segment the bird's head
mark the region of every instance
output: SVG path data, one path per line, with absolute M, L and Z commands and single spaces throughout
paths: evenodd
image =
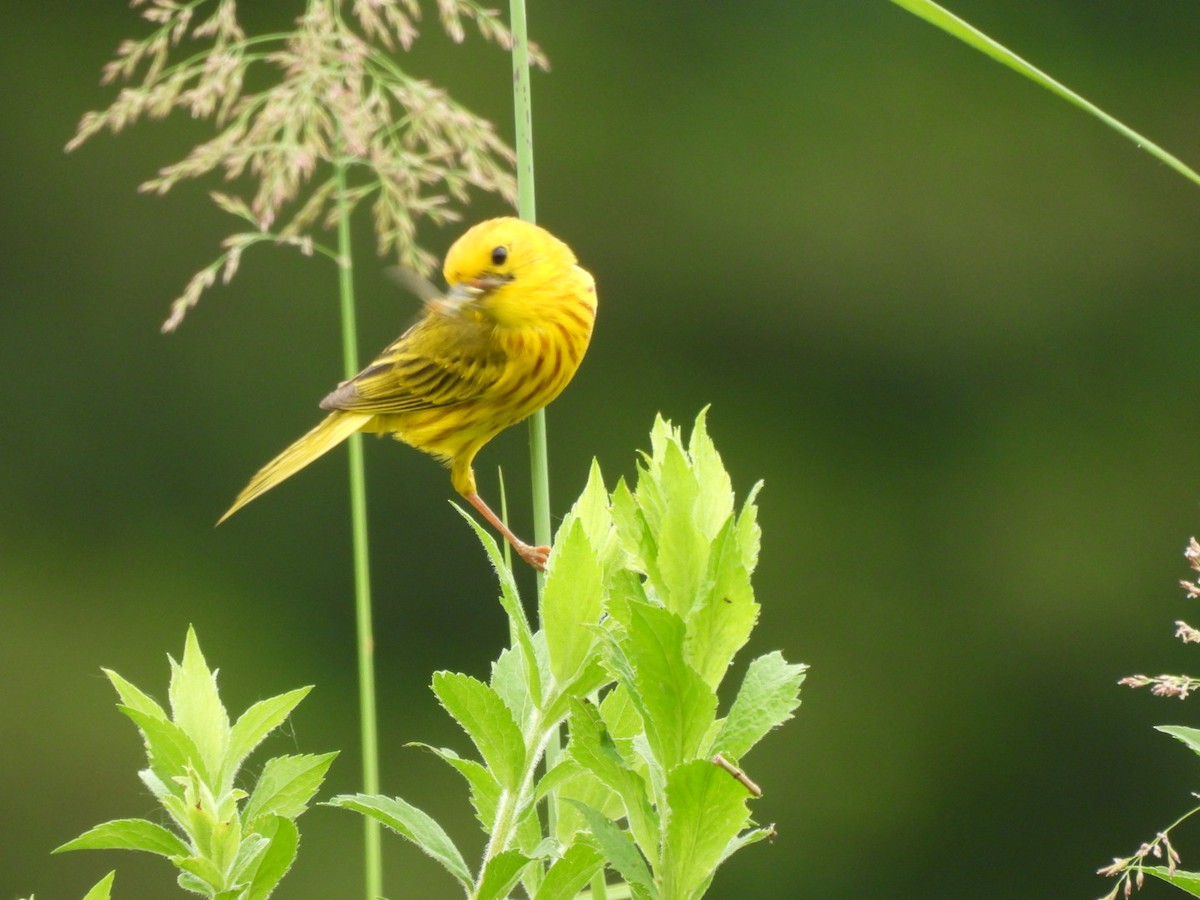
M 484 221 L 470 228 L 449 248 L 442 270 L 450 289 L 450 298 L 463 302 L 473 302 L 501 320 L 522 318 L 526 307 L 548 298 L 555 286 L 575 270 L 576 258 L 568 246 L 538 226 L 513 217 L 503 217 Z

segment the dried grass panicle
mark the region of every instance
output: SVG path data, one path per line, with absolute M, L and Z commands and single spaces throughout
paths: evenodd
M 344 199 L 353 207 L 369 198 L 380 255 L 391 255 L 402 265 L 428 274 L 435 257 L 414 243 L 419 220 L 443 223 L 457 217 L 451 204 L 464 202 L 472 191 L 496 193 L 515 204 L 514 154 L 488 122 L 455 103 L 440 89 L 405 73 L 388 51 L 411 46 L 417 35 L 422 6 L 415 0 L 308 0 L 290 32 L 248 37 L 237 19 L 237 0 L 131 0 L 153 29 L 145 38 L 124 40 L 103 71 L 103 82 L 128 82 L 106 109 L 85 113 L 67 149 L 71 151 L 103 129 L 117 132 L 143 118 L 161 118 L 176 110 L 215 122 L 217 132 L 141 185 L 141 190 L 163 194 L 183 181 L 218 173 L 232 188 L 211 194 L 220 207 L 257 228 L 253 242 L 235 234 L 224 245 L 226 252 L 195 275 L 174 304 L 165 328 L 173 329 L 222 272 L 224 281 L 236 271 L 242 249 L 261 240 L 322 249 L 311 230 L 328 227 L 338 216 L 334 166 L 342 165 L 349 176 Z M 471 0 L 436 0 L 440 24 L 455 41 L 465 39 L 464 22 L 472 22 L 482 38 L 508 48 L 513 35 L 495 12 Z M 531 58 L 544 67 L 546 58 L 531 46 Z M 248 92 L 247 82 L 265 86 Z
M 1153 677 L 1140 674 L 1119 679 L 1118 684 L 1135 688 L 1150 687 L 1153 694 L 1157 696 L 1185 699 L 1194 691 L 1200 688 L 1200 681 L 1185 675 L 1172 675 L 1166 674 Z
M 1200 805 L 1185 813 L 1169 826 L 1157 833 L 1153 841 L 1143 843 L 1132 857 L 1114 859 L 1112 864 L 1098 870 L 1098 874 L 1118 879 L 1113 888 L 1102 900 L 1115 900 L 1117 896 L 1131 897 L 1133 891 L 1142 889 L 1145 878 L 1145 865 L 1148 858 L 1166 861 L 1167 875 L 1175 873 L 1181 860 L 1180 855 L 1171 842 L 1171 832 L 1179 825 L 1200 812 Z M 1149 687 L 1156 696 L 1185 698 L 1190 694 L 1200 690 L 1200 679 L 1185 675 L 1169 675 L 1149 676 L 1139 674 L 1120 679 L 1119 684 L 1134 687 Z M 1176 623 L 1176 637 L 1185 643 L 1200 643 L 1200 631 L 1180 619 Z M 1200 541 L 1192 537 L 1184 554 L 1193 570 L 1200 572 Z M 1200 595 L 1200 582 L 1185 581 L 1180 583 L 1192 600 Z
M 420 17 L 420 7 L 417 0 L 400 0 L 400 2 L 383 2 L 383 0 L 355 0 L 352 10 L 368 40 L 376 40 L 390 50 L 397 44 L 406 51 L 419 34 L 415 23 Z
M 443 28 L 450 37 L 460 43 L 465 37 L 461 19 L 466 18 L 473 20 L 479 33 L 486 39 L 496 43 L 505 50 L 511 50 L 513 45 L 513 35 L 494 9 L 485 7 L 473 0 L 438 0 L 439 14 Z M 534 43 L 530 42 L 528 46 L 530 63 L 535 66 L 544 70 L 549 70 L 549 60 Z

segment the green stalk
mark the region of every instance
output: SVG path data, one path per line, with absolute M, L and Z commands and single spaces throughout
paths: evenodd
M 518 215 L 529 222 L 536 222 L 535 186 L 533 157 L 532 106 L 525 0 L 510 0 L 510 23 L 513 36 L 514 111 L 517 179 L 518 187 Z M 547 431 L 545 411 L 541 408 L 530 418 L 531 473 L 535 545 L 549 545 L 552 537 L 549 491 Z M 545 755 L 546 771 L 552 769 L 561 755 L 561 730 L 555 729 L 546 742 Z M 557 831 L 557 795 L 552 791 L 547 800 L 547 834 L 553 838 Z M 591 894 L 597 900 L 605 900 L 607 893 L 603 870 L 592 879 Z M 537 580 L 539 599 L 544 583 L 544 574 L 538 573 Z
M 524 0 L 511 0 L 510 13 L 513 42 L 512 54 L 514 71 L 514 110 L 518 204 L 518 216 L 527 221 L 536 223 L 533 153 L 531 94 L 526 16 Z M 539 410 L 530 419 L 531 459 L 534 527 L 534 544 L 549 545 L 551 538 L 546 422 L 544 410 Z M 543 578 L 539 575 L 538 586 L 540 592 Z
M 513 38 L 512 58 L 513 62 L 515 145 L 518 197 L 518 215 L 527 221 L 536 222 L 533 152 L 531 87 L 525 0 L 510 0 L 510 22 Z M 549 490 L 547 434 L 545 410 L 537 410 L 530 420 L 531 477 L 534 526 L 534 544 L 548 547 L 552 537 Z M 546 744 L 545 760 L 547 771 L 556 764 L 561 752 L 561 733 L 556 729 Z M 552 793 L 547 800 L 547 834 L 553 837 L 557 830 L 557 797 Z M 544 583 L 544 575 L 539 573 L 537 579 L 539 599 Z
M 536 781 L 536 770 L 543 753 L 543 744 L 552 738 L 554 734 L 545 732 L 540 711 L 535 711 L 524 726 L 525 752 L 525 767 L 521 774 L 516 791 L 503 790 L 497 802 L 495 814 L 489 830 L 490 837 L 484 852 L 480 872 L 481 879 L 489 861 L 497 855 L 513 846 L 518 822 L 516 817 L 517 811 L 525 808 Z
M 348 441 L 358 663 L 363 792 L 371 796 L 379 793 L 379 774 L 375 677 L 364 465 L 361 434 L 353 434 Z M 336 188 L 338 207 L 338 253 L 339 285 L 345 378 L 352 378 L 359 369 L 358 357 L 349 207 L 347 200 L 345 162 L 340 157 L 335 165 Z M 375 900 L 382 895 L 382 868 L 379 821 L 364 816 L 364 858 L 366 899 Z
M 512 54 L 514 70 L 514 88 L 516 163 L 518 194 L 518 215 L 526 221 L 536 222 L 534 183 L 531 94 L 527 29 L 524 0 L 510 0 L 510 14 L 513 43 Z

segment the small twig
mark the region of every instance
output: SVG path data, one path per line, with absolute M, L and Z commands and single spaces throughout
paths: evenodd
M 727 772 L 747 789 L 749 793 L 756 797 L 761 797 L 763 793 L 762 789 L 746 775 L 744 771 L 734 765 L 724 758 L 721 754 L 717 754 L 712 758 L 712 762 Z

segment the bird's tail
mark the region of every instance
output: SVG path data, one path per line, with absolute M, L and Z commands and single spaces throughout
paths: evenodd
M 300 470 L 360 429 L 372 418 L 372 414 L 338 411 L 329 415 L 320 423 L 260 469 L 236 498 L 233 504 L 218 521 L 218 525 L 242 507 Z

